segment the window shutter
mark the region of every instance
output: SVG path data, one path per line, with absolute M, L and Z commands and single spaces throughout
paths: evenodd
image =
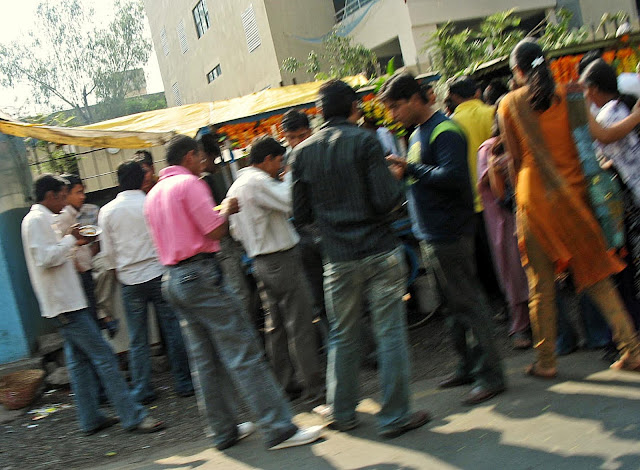
M 252 52 L 256 49 L 261 45 L 261 41 L 259 33 L 254 10 L 252 4 L 241 14 L 244 31 L 246 36 L 247 44 L 249 52 Z
M 161 43 L 163 51 L 165 56 L 169 56 L 169 50 L 168 39 L 166 33 L 166 29 L 163 27 L 161 31 L 160 38 L 161 36 Z
M 182 101 L 179 88 L 177 82 L 172 84 L 172 89 L 174 100 L 176 106 L 180 106 L 183 104 Z
M 183 54 L 187 52 L 188 50 L 188 45 L 186 35 L 184 20 L 181 20 L 178 24 L 176 30 L 177 28 L 177 31 L 180 47 Z

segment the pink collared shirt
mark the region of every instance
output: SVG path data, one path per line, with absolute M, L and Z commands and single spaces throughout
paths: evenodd
M 220 251 L 220 243 L 205 236 L 227 220 L 212 209 L 216 204 L 206 183 L 181 166 L 170 166 L 160 171 L 158 182 L 147 195 L 144 207 L 146 219 L 162 265 L 170 266 L 200 253 L 211 253 Z

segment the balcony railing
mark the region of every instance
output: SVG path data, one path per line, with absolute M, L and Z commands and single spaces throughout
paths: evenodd
M 345 7 L 336 12 L 336 23 L 340 22 L 360 9 L 365 6 L 377 0 L 346 0 Z

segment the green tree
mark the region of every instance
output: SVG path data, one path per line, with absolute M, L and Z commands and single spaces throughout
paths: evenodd
M 556 13 L 556 22 L 547 22 L 544 32 L 539 41 L 542 48 L 546 50 L 550 50 L 568 46 L 572 44 L 583 42 L 588 38 L 588 29 L 584 26 L 578 29 L 570 27 L 570 22 L 574 13 L 564 8 L 560 8 Z
M 136 81 L 127 71 L 143 66 L 148 59 L 151 49 L 150 41 L 144 32 L 144 16 L 142 5 L 137 1 L 116 1 L 114 19 L 104 28 L 98 27 L 93 10 L 80 0 L 61 0 L 56 2 L 43 1 L 38 5 L 34 24 L 25 41 L 15 41 L 10 44 L 0 44 L 0 83 L 10 87 L 22 81 L 30 86 L 36 103 L 44 105 L 50 109 L 73 108 L 84 124 L 94 122 L 89 102 L 93 95 L 100 100 L 120 100 Z
M 304 66 L 306 72 L 312 74 L 316 79 L 339 78 L 360 74 L 364 74 L 368 77 L 381 74 L 376 54 L 372 51 L 360 44 L 354 43 L 352 38 L 348 36 L 341 36 L 336 29 L 323 38 L 321 54 L 311 50 L 305 64 L 294 57 L 284 58 L 281 69 L 287 72 L 295 73 Z

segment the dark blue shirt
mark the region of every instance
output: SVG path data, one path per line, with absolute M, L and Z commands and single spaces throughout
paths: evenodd
M 419 239 L 436 242 L 451 242 L 474 232 L 474 215 L 473 196 L 467 159 L 467 142 L 461 129 L 441 112 L 437 112 L 412 133 L 409 143 L 407 174 L 409 208 L 412 219 L 414 235 Z

